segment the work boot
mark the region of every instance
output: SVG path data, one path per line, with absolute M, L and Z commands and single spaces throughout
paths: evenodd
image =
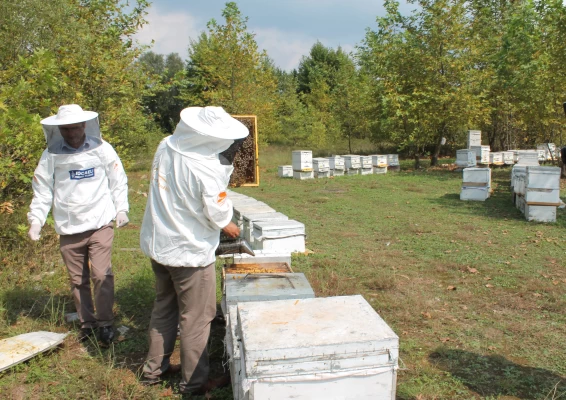
M 99 327 L 98 330 L 99 339 L 103 345 L 109 346 L 112 342 L 114 338 L 114 334 L 113 327 L 111 326 L 102 326 L 104 327 Z
M 88 340 L 95 335 L 95 328 L 89 328 L 91 327 L 87 328 L 81 328 L 78 336 L 78 340 L 82 343 L 83 342 L 89 341 Z

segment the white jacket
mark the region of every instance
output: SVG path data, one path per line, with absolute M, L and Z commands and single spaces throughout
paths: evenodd
M 197 134 L 181 121 L 173 135 L 166 138 L 159 145 L 154 158 L 150 180 L 150 188 L 140 236 L 141 249 L 149 257 L 161 264 L 176 267 L 196 267 L 209 265 L 215 261 L 215 251 L 219 243 L 220 230 L 229 224 L 232 218 L 233 209 L 231 201 L 226 197 L 226 190 L 234 167 L 221 165 L 217 155 L 232 144 L 233 140 L 211 138 Z
M 123 211 L 128 212 L 129 208 L 127 196 L 127 178 L 121 162 L 115 151 L 109 143 L 103 141 L 101 145 L 92 150 L 76 154 L 53 154 L 45 150 L 42 155 L 34 174 L 32 185 L 34 195 L 28 215 L 29 224 L 38 223 L 43 226 L 51 207 L 56 229 L 57 234 L 64 235 L 74 234 L 97 229 L 111 222 L 116 216 L 117 212 Z

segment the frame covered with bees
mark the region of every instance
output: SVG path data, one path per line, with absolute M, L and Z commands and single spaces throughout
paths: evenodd
M 247 186 L 259 186 L 259 170 L 258 147 L 257 118 L 255 115 L 232 115 L 232 117 L 244 124 L 248 129 L 250 133 L 246 138 L 234 158 L 233 164 L 234 170 L 231 176 L 230 183 L 230 187 Z

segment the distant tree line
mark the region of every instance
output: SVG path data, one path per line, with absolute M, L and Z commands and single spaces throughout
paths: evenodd
M 188 60 L 183 60 L 178 54 L 160 55 L 136 45 L 133 36 L 142 27 L 149 2 L 140 0 L 126 8 L 121 0 L 21 0 L 0 2 L 0 201 L 25 194 L 45 141 L 38 120 L 55 112 L 60 104 L 75 102 L 100 113 L 103 136 L 112 143 L 126 161 L 141 151 L 149 151 L 163 133 L 172 133 L 183 107 L 217 105 L 234 114 L 257 114 L 261 142 L 330 149 L 336 143 L 347 143 L 354 152 L 353 140 L 364 139 L 381 148 L 387 147 L 419 159 L 428 156 L 436 164 L 444 137 L 452 148 L 463 148 L 468 129 L 481 129 L 489 145 L 495 150 L 532 147 L 541 142 L 564 144 L 566 121 L 560 106 L 566 98 L 566 8 L 561 0 L 417 0 L 414 11 L 403 16 L 396 1 L 385 0 L 386 16 L 378 18 L 352 54 L 316 42 L 294 71 L 281 71 L 265 51 L 260 50 L 235 2 L 226 3 L 221 22 L 211 20 L 202 34 L 190 41 Z

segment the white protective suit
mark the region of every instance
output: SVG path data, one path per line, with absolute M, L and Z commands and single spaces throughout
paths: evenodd
M 43 153 L 34 174 L 32 185 L 34 194 L 28 215 L 28 223 L 43 226 L 51 207 L 57 234 L 70 235 L 98 229 L 114 220 L 118 212 L 128 212 L 129 208 L 127 196 L 127 178 L 121 162 L 117 154 L 110 144 L 101 139 L 97 118 L 87 122 L 87 140 L 80 150 L 73 154 L 64 154 L 60 153 L 62 139 L 56 126 L 43 126 L 48 148 Z
M 148 200 L 142 225 L 140 238 L 141 248 L 146 255 L 160 264 L 175 267 L 202 267 L 215 262 L 215 251 L 218 246 L 220 230 L 228 225 L 232 219 L 233 209 L 232 203 L 227 197 L 226 191 L 233 168 L 231 165 L 221 165 L 218 155 L 232 144 L 234 140 L 205 136 L 189 126 L 181 120 L 173 134 L 162 141 L 158 147 L 153 162 Z M 237 138 L 248 136 L 247 128 L 243 127 L 246 132 Z

